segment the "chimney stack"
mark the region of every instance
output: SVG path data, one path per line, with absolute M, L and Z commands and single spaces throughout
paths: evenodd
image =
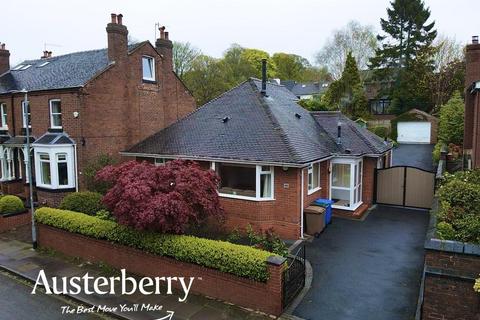
M 5 44 L 6 43 L 0 43 L 0 74 L 2 74 L 10 70 L 10 66 L 9 62 L 10 52 L 6 49 Z
M 473 83 L 480 80 L 480 46 L 478 36 L 472 36 L 472 43 L 466 46 L 465 61 L 466 59 L 465 82 L 465 102 L 464 131 L 464 150 L 472 149 L 474 141 L 473 142 L 474 131 L 477 131 L 474 127 L 474 120 L 476 112 L 480 112 L 480 110 L 475 110 L 475 104 L 474 97 L 470 93 L 470 89 Z
M 168 71 L 169 70 L 173 70 L 173 44 L 171 40 L 169 40 L 169 32 L 165 32 L 165 26 L 163 26 L 159 28 L 160 34 L 160 38 L 157 39 L 155 45 L 158 52 L 162 55 L 164 59 L 164 63 Z
M 123 14 L 118 14 L 111 13 L 111 22 L 107 24 L 106 28 L 108 39 L 108 55 L 109 61 L 114 61 L 118 63 L 122 61 L 127 57 L 128 49 L 128 32 L 127 27 L 123 25 Z
M 267 59 L 263 58 L 265 59 L 262 59 L 262 81 L 261 94 L 265 96 L 266 96 L 266 92 L 267 74 Z

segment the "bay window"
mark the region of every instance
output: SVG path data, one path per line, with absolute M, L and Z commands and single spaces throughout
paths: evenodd
M 50 189 L 60 189 L 75 188 L 74 146 L 35 146 L 34 150 L 35 152 L 35 174 L 37 178 L 36 181 L 37 187 L 40 187 Z
M 361 159 L 334 159 L 331 163 L 331 184 L 330 197 L 334 202 L 334 207 L 342 209 L 355 210 L 362 202 L 362 175 L 363 163 Z
M 307 171 L 308 173 L 308 180 L 307 178 L 308 184 L 308 193 L 309 195 L 319 190 L 320 188 L 320 163 L 318 162 L 319 163 L 310 164 Z
M 250 165 L 221 163 L 217 162 L 212 164 L 212 169 L 216 171 L 220 178 L 219 192 L 220 196 L 252 200 L 273 200 L 274 196 L 274 169 L 270 166 Z

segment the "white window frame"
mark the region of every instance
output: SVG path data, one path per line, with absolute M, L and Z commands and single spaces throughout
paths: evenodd
M 62 129 L 63 127 L 62 110 L 61 103 L 61 99 L 52 99 L 50 100 L 49 101 L 49 105 L 50 123 L 50 128 L 53 129 Z M 59 102 L 60 104 L 60 113 L 53 113 L 53 103 L 55 102 Z M 58 116 L 56 115 L 60 115 L 60 121 L 61 125 L 59 126 L 54 126 L 54 116 Z
M 22 109 L 22 120 L 23 128 L 27 128 L 25 120 L 26 106 L 27 106 L 26 101 L 22 101 L 21 103 Z M 29 119 L 30 125 L 29 123 L 28 128 L 31 128 L 31 110 L 30 101 L 28 104 L 29 110 L 27 119 Z
M 363 158 L 336 158 L 331 160 L 330 165 L 330 182 L 329 199 L 332 199 L 332 189 L 342 190 L 346 190 L 350 191 L 350 204 L 353 204 L 349 207 L 343 206 L 333 204 L 332 207 L 339 209 L 353 211 L 357 209 L 364 202 L 362 201 L 363 195 Z M 350 164 L 350 187 L 337 187 L 333 186 L 333 164 Z M 360 193 L 358 201 L 354 203 L 354 193 L 360 188 Z M 355 186 L 355 165 L 357 165 L 357 173 L 360 177 Z
M 0 146 L 0 152 L 1 172 L 1 176 L 2 174 L 0 181 L 11 181 L 15 179 L 15 170 L 14 161 L 13 148 L 6 147 Z
M 0 116 L 1 126 L 0 128 L 3 130 L 8 130 L 8 126 L 7 107 L 6 103 L 0 103 Z
M 143 57 L 142 55 L 142 76 L 143 80 L 151 81 L 155 81 L 156 80 L 155 63 L 155 58 L 153 57 L 144 55 Z M 149 59 L 147 60 L 151 61 L 151 69 L 152 77 L 145 77 L 144 66 L 144 59 Z
M 321 190 L 321 168 L 320 163 L 322 162 L 317 162 L 310 164 L 307 168 L 307 194 L 310 195 L 320 190 Z M 314 188 L 310 188 L 312 187 L 309 182 L 310 180 L 310 175 L 312 175 L 312 180 L 313 182 L 313 178 L 314 166 L 318 166 L 318 186 Z
M 70 145 L 58 145 L 54 146 L 34 146 L 35 162 L 35 166 L 36 186 L 41 188 L 50 189 L 68 189 L 75 188 L 76 184 L 75 177 L 75 169 L 74 146 Z M 50 159 L 50 164 L 51 184 L 44 184 L 41 180 L 41 165 L 40 154 L 48 154 Z M 65 185 L 60 185 L 58 171 L 58 162 L 67 162 L 67 171 L 68 183 Z M 58 160 L 58 155 L 64 155 L 66 156 L 66 160 Z
M 166 158 L 154 158 L 154 165 L 157 166 L 164 166 L 166 164 L 167 160 Z
M 227 194 L 217 191 L 220 197 L 238 199 L 253 201 L 275 201 L 274 176 L 274 168 L 275 167 L 271 166 L 251 165 L 256 167 L 256 195 L 257 196 L 253 197 L 238 195 Z M 271 174 L 271 197 L 267 197 L 261 198 L 261 176 L 266 174 Z M 216 162 L 211 162 L 211 169 L 215 171 L 216 167 Z M 263 170 L 262 167 L 269 167 L 269 170 Z M 242 165 L 241 163 L 237 165 Z

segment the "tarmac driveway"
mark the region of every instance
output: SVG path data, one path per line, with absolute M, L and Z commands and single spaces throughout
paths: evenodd
M 428 220 L 428 212 L 408 209 L 379 206 L 362 222 L 336 218 L 319 237 L 307 246 L 307 256 L 313 267 L 313 281 L 312 286 L 300 305 L 295 310 L 293 314 L 305 319 L 352 320 L 397 320 L 413 319 L 418 296 L 423 265 L 423 246 Z
M 434 167 L 432 158 L 432 154 L 434 145 L 426 144 L 400 144 L 395 148 L 393 150 L 393 166 L 411 166 L 420 168 L 429 171 L 434 171 Z

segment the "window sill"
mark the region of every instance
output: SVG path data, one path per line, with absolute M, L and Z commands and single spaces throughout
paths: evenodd
M 48 132 L 56 133 L 60 133 L 63 132 L 63 127 L 50 127 L 49 129 L 48 127 Z
M 237 199 L 242 200 L 253 201 L 257 202 L 270 201 L 275 201 L 275 199 L 273 198 L 259 198 L 244 196 L 239 195 L 227 194 L 219 193 L 219 196 L 225 198 Z
M 154 79 L 147 79 L 143 78 L 142 81 L 144 83 L 155 84 L 158 82 Z
M 307 195 L 310 195 L 316 192 L 321 190 L 322 188 L 320 187 L 318 187 L 307 191 Z
M 61 187 L 52 186 L 44 185 L 38 185 L 36 186 L 37 190 L 52 192 L 69 192 L 76 191 L 76 188 L 71 186 Z

